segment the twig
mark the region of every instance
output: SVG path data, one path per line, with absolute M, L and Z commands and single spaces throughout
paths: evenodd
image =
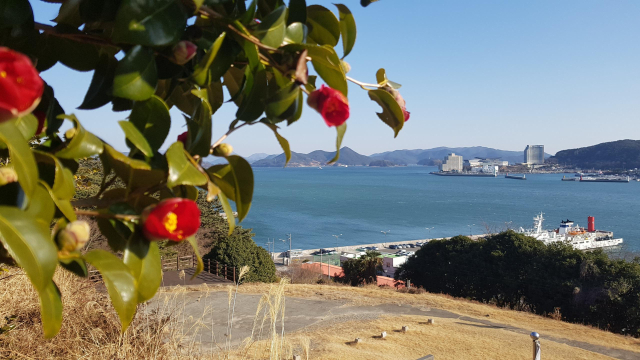
M 240 36 L 246 40 L 251 42 L 260 48 L 270 51 L 280 51 L 277 49 L 269 46 L 262 43 L 256 38 L 250 35 L 245 34 L 230 23 L 225 23 L 225 26 L 236 34 Z M 224 17 L 212 9 L 206 6 L 201 6 L 199 11 L 202 14 L 206 15 L 211 18 L 216 19 L 224 19 Z
M 212 152 L 214 148 L 221 144 L 230 134 L 244 126 L 249 124 L 251 123 L 246 122 L 242 124 L 241 125 L 234 128 L 230 129 L 212 145 L 210 149 L 210 153 Z
M 36 22 L 34 26 L 35 29 L 40 30 L 51 35 L 59 37 L 68 38 L 83 42 L 88 43 L 119 48 L 118 46 L 109 41 L 104 38 L 82 33 L 64 33 L 58 32 L 56 28 L 49 25 Z
M 77 210 L 75 211 L 76 215 L 83 215 L 103 218 L 116 219 L 127 221 L 134 221 L 139 219 L 141 217 L 138 215 L 131 215 L 117 214 L 101 213 L 94 211 Z
M 372 87 L 378 89 L 382 87 L 378 84 L 373 84 L 361 82 L 352 78 L 348 76 L 346 76 L 346 79 L 360 86 L 364 89 L 367 90 L 372 90 L 365 87 Z

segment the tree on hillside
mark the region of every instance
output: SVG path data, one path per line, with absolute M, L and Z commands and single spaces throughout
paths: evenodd
M 205 260 L 210 259 L 239 268 L 243 266 L 248 265 L 250 269 L 243 282 L 272 282 L 276 280 L 275 271 L 275 264 L 271 259 L 267 250 L 257 245 L 252 238 L 254 236 L 249 229 L 237 229 L 229 236 L 223 237 L 213 244 L 212 250 L 202 258 Z
M 447 294 L 520 310 L 528 310 L 540 314 L 554 313 L 558 308 L 564 320 L 586 323 L 619 333 L 640 336 L 640 261 L 611 260 L 602 250 L 586 252 L 574 249 L 570 244 L 557 243 L 546 245 L 540 241 L 511 231 L 507 231 L 475 242 L 464 236 L 458 236 L 448 240 L 434 240 L 427 243 L 394 273 L 397 280 L 411 280 L 412 284 L 423 287 L 428 291 Z
M 344 275 L 342 280 L 347 283 L 353 286 L 364 284 L 377 283 L 377 274 L 383 270 L 382 265 L 382 260 L 380 257 L 380 253 L 376 251 L 367 251 L 364 255 L 359 258 L 346 260 L 342 265 Z

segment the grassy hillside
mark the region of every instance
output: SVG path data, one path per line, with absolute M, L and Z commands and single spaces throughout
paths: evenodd
M 587 169 L 631 169 L 640 167 L 640 140 L 626 140 L 608 142 L 586 147 L 561 151 L 549 159 L 561 165 L 565 165 Z

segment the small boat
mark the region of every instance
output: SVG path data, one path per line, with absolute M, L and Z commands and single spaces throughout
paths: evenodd
M 628 176 L 624 177 L 616 176 L 605 176 L 585 177 L 581 176 L 579 179 L 580 182 L 609 182 L 626 183 L 630 182 L 630 177 Z
M 563 176 L 562 181 L 576 181 L 580 179 L 573 177 L 569 177 Z
M 522 180 L 526 180 L 526 175 L 509 175 L 508 172 L 505 176 L 505 178 L 511 179 Z

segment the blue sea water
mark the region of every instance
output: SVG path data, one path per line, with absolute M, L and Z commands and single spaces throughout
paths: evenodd
M 291 232 L 293 248 L 305 249 L 337 246 L 333 235 L 340 235 L 338 246 L 409 240 L 486 233 L 487 228 L 493 231 L 520 227 L 531 228 L 534 215 L 545 212 L 545 229 L 557 228 L 561 220 L 570 219 L 586 228 L 588 216 L 595 216 L 596 229 L 613 231 L 615 236 L 625 238 L 625 249 L 640 252 L 640 182 L 622 183 L 586 183 L 561 181 L 562 174 L 528 174 L 526 181 L 498 178 L 458 177 L 445 177 L 430 175 L 434 167 L 406 167 L 384 168 L 362 167 L 326 167 L 322 169 L 314 168 L 254 168 L 255 186 L 253 202 L 250 212 L 242 225 L 254 229 L 256 244 L 266 247 L 267 240 L 275 238 L 277 252 L 289 247 L 277 239 L 285 239 Z

